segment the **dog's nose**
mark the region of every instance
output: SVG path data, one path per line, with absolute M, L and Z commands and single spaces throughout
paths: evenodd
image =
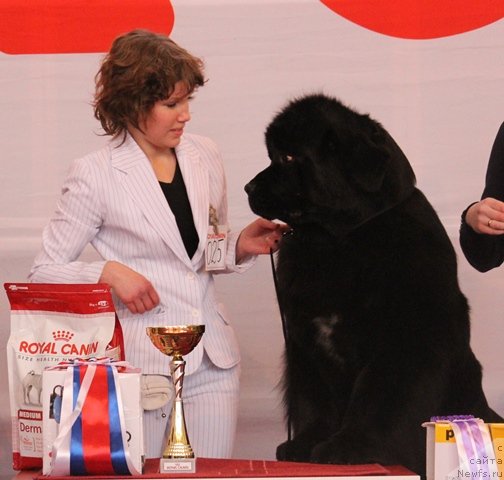
M 247 194 L 251 194 L 254 190 L 255 189 L 255 185 L 251 182 L 250 182 L 245 185 L 244 190 L 245 190 Z

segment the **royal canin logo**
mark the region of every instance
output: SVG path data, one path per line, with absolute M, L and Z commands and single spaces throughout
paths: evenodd
M 72 339 L 74 335 L 72 332 L 65 330 L 57 330 L 52 332 L 52 334 L 54 341 L 61 341 L 68 342 Z
M 98 342 L 94 342 L 87 344 L 80 344 L 72 343 L 71 341 L 75 334 L 67 330 L 57 330 L 52 332 L 53 341 L 43 342 L 34 342 L 20 341 L 18 352 L 33 355 L 41 355 L 39 354 L 56 355 L 89 356 L 97 353 L 98 349 Z

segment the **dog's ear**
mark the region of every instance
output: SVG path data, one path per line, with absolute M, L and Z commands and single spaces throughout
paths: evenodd
M 344 142 L 338 138 L 337 132 L 333 131 L 326 133 L 325 144 L 329 152 L 328 158 L 338 158 L 341 166 L 345 170 L 345 175 L 357 185 L 362 190 L 370 193 L 379 191 L 383 183 L 386 173 L 389 157 L 388 152 L 384 145 L 384 138 L 382 132 L 378 129 L 373 128 L 371 132 L 364 132 L 354 135 L 351 140 L 346 137 Z
M 371 135 L 357 136 L 352 153 L 348 159 L 348 172 L 359 187 L 366 191 L 371 193 L 379 191 L 381 189 L 386 174 L 389 161 L 389 155 L 387 150 L 384 145 L 384 138 L 380 131 L 375 130 Z

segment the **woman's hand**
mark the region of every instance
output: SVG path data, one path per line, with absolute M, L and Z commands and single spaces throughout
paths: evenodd
M 130 312 L 140 314 L 150 310 L 159 304 L 160 299 L 156 291 L 150 282 L 145 277 L 121 263 L 114 261 L 108 261 L 103 270 L 99 282 L 105 283 L 109 285 L 122 302 L 126 305 Z
M 474 231 L 481 234 L 496 235 L 500 235 L 504 234 L 504 202 L 488 197 L 472 205 L 466 212 L 465 221 Z
M 267 254 L 278 249 L 280 240 L 284 232 L 290 229 L 287 225 L 274 222 L 261 218 L 259 218 L 244 228 L 240 234 L 236 247 L 236 263 L 238 264 L 247 256 L 263 254 Z

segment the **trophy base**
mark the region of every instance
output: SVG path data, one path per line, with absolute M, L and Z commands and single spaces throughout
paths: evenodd
M 196 473 L 196 458 L 160 458 L 160 473 L 175 473 L 173 472 L 182 473 Z

